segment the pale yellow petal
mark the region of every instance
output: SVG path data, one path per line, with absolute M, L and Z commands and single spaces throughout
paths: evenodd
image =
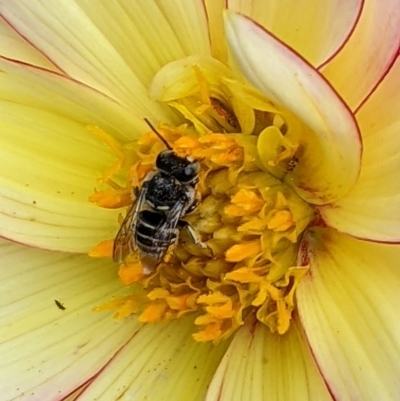
M 206 392 L 209 383 L 228 345 L 228 341 L 216 346 L 212 344 L 200 344 L 194 341 L 191 335 L 194 329 L 193 319 L 187 318 L 165 324 L 145 325 L 112 360 L 87 388 L 79 399 L 81 401 L 91 401 L 128 400 L 132 399 L 154 401 L 186 400 L 195 401 L 202 401 Z
M 250 400 L 265 401 L 269 400 L 280 401 L 304 400 L 311 401 L 331 401 L 331 398 L 318 371 L 311 354 L 303 337 L 300 326 L 296 322 L 287 334 L 283 335 L 272 334 L 267 327 L 260 324 L 245 326 L 237 332 L 212 381 L 205 401 L 237 401 Z
M 228 8 L 248 16 L 267 29 L 288 46 L 294 49 L 313 65 L 317 67 L 327 61 L 344 43 L 356 23 L 363 4 L 363 0 L 303 0 L 299 1 L 287 0 L 228 0 Z
M 140 326 L 135 319 L 114 320 L 111 312 L 93 312 L 92 308 L 99 305 L 124 292 L 117 277 L 115 267 L 112 263 L 91 259 L 86 256 L 78 256 L 31 249 L 10 243 L 0 242 L 0 304 L 1 334 L 0 348 L 1 358 L 1 399 L 5 401 L 18 400 L 34 400 L 47 401 L 63 398 L 97 374 L 126 342 L 133 336 Z M 61 309 L 55 304 L 56 299 L 65 309 Z
M 364 150 L 360 177 L 355 186 L 346 196 L 335 203 L 320 209 L 321 214 L 328 225 L 355 236 L 372 240 L 390 242 L 400 242 L 400 181 L 399 177 L 400 163 L 400 57 L 381 84 L 359 111 L 356 116 L 362 132 Z
M 330 203 L 348 192 L 357 180 L 361 156 L 361 143 L 357 125 L 353 116 L 340 98 L 316 70 L 303 59 L 250 19 L 229 11 L 226 20 L 226 26 L 228 41 L 234 57 L 245 77 L 273 101 L 281 105 L 297 116 L 298 125 L 289 136 L 292 142 L 297 142 L 302 150 L 299 163 L 293 172 L 287 174 L 286 181 L 294 186 L 299 195 L 311 203 L 320 204 Z
M 227 5 L 227 0 L 203 0 L 206 8 L 212 52 L 212 56 L 222 62 L 227 62 L 227 47 L 226 40 L 224 32 L 223 15 L 223 11 Z
M 27 40 L 22 37 L 0 16 L 0 55 L 7 58 L 16 60 L 54 71 L 58 71 L 57 67 L 31 44 Z
M 143 121 L 133 116 L 126 110 L 105 96 L 67 78 L 38 69 L 0 60 L 2 72 L 0 76 L 0 106 L 1 110 L 0 161 L 1 170 L 0 185 L 0 235 L 32 246 L 76 252 L 86 252 L 99 241 L 113 237 L 117 228 L 117 211 L 104 210 L 88 202 L 88 198 L 93 192 L 101 175 L 117 159 L 108 147 L 86 129 L 86 125 L 97 125 L 118 138 L 135 137 L 146 129 Z
M 156 119 L 168 120 L 172 116 L 166 109 L 147 98 L 147 87 L 155 73 L 166 63 L 191 54 L 210 54 L 206 17 L 203 3 L 199 0 L 184 2 L 178 1 L 174 2 L 150 0 L 145 2 L 137 1 L 121 1 L 115 0 L 99 1 L 95 4 L 81 0 L 56 2 L 43 1 L 17 0 L 9 3 L 3 10 L 5 18 L 11 23 L 39 49 L 58 65 L 65 73 L 111 96 L 140 115 Z
M 355 400 L 372 401 L 380 400 L 393 401 L 398 400 L 400 385 L 399 367 L 400 353 L 400 331 L 399 308 L 400 278 L 399 264 L 400 256 L 400 246 L 379 244 L 361 241 L 328 229 L 315 229 L 306 236 L 302 248 L 302 258 L 311 265 L 310 273 L 301 282 L 296 293 L 301 321 L 305 329 L 306 335 L 321 372 L 334 398 L 345 401 Z
M 0 66 L 2 73 L 0 77 L 0 96 L 1 100 L 47 111 L 78 122 L 85 125 L 97 125 L 109 134 L 124 141 L 137 139 L 148 127 L 144 121 L 142 115 L 134 113 L 103 94 L 91 88 L 72 79 L 53 72 L 48 71 L 11 60 L 7 60 L 0 57 Z
M 343 48 L 323 69 L 323 74 L 341 95 L 352 110 L 356 110 L 385 74 L 390 67 L 397 55 L 400 43 L 400 0 L 365 0 L 360 18 L 351 36 Z
M 158 72 L 153 80 L 149 89 L 149 93 L 150 97 L 156 99 L 161 102 L 168 102 L 188 96 L 191 96 L 199 93 L 199 82 L 194 69 L 198 68 L 206 79 L 210 91 L 213 90 L 219 94 L 221 93 L 221 86 L 226 78 L 232 78 L 233 74 L 231 70 L 223 64 L 211 57 L 199 56 L 191 56 L 186 58 L 178 60 L 168 64 Z

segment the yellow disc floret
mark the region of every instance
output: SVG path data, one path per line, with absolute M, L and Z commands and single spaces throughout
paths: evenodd
M 282 133 L 285 127 L 284 114 L 258 109 L 258 97 L 253 106 L 253 131 L 246 135 L 239 130 L 250 107 L 248 97 L 239 117 L 240 103 L 234 97 L 235 91 L 244 90 L 240 83 L 227 78 L 223 92 L 213 92 L 213 86 L 208 84 L 207 73 L 198 64 L 191 72 L 198 85 L 198 93 L 172 100 L 174 108 L 185 109 L 185 117 L 192 116 L 188 123 L 175 127 L 164 125 L 159 126 L 160 133 L 179 156 L 191 156 L 202 164 L 197 187 L 201 199 L 196 209 L 184 218 L 195 230 L 208 249 L 198 247 L 183 230 L 178 242 L 163 259 L 151 275 L 144 274 L 138 255 L 133 254 L 120 266 L 119 275 L 124 285 L 135 286 L 134 295 L 113 301 L 97 309 L 118 308 L 117 317 L 123 317 L 136 312 L 141 322 L 154 322 L 179 318 L 188 313 L 196 313 L 195 325 L 199 328 L 193 336 L 196 341 L 217 341 L 227 338 L 248 319 L 257 319 L 275 332 L 282 334 L 288 330 L 294 306 L 294 293 L 299 282 L 307 271 L 307 266 L 297 266 L 297 255 L 302 233 L 313 218 L 313 211 L 282 179 L 289 162 L 293 162 L 297 148 Z M 101 206 L 112 208 L 131 205 L 134 187 L 140 187 L 149 171 L 153 170 L 156 157 L 165 147 L 153 132 L 149 132 L 134 143 L 121 146 L 115 151 L 119 161 L 101 178 L 111 190 L 96 192 L 90 200 Z M 270 152 L 274 160 L 261 160 L 258 141 L 260 134 L 269 126 L 281 133 L 273 137 L 280 147 L 276 152 Z M 112 177 L 118 167 L 126 171 L 126 185 L 118 185 Z M 110 251 L 110 243 L 104 242 L 90 252 L 94 256 L 103 256 Z M 116 147 L 99 128 L 90 127 L 110 147 Z M 269 165 L 281 169 L 282 175 L 274 175 L 265 167 Z M 201 125 L 201 133 L 196 127 Z M 261 136 L 265 142 L 265 133 Z

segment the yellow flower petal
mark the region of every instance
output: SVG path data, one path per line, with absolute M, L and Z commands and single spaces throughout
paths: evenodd
M 105 96 L 90 88 L 71 79 L 55 73 L 45 71 L 16 62 L 0 59 L 0 66 L 3 73 L 0 77 L 0 99 L 7 101 L 50 112 L 80 123 L 85 126 L 98 126 L 118 140 L 134 140 L 149 129 L 143 120 L 143 115 L 135 114 Z
M 323 218 L 328 225 L 360 238 L 366 238 L 372 240 L 390 242 L 400 242 L 400 181 L 399 177 L 400 163 L 400 60 L 399 56 L 396 62 L 385 79 L 357 114 L 364 141 L 364 150 L 360 177 L 355 186 L 346 196 L 330 206 L 322 207 L 320 211 Z
M 111 262 L 87 257 L 31 249 L 2 241 L 0 245 L 0 255 L 2 266 L 0 273 L 0 316 L 2 321 L 0 350 L 2 362 L 1 377 L 1 396 L 2 400 L 23 399 L 28 394 L 36 400 L 47 400 L 50 393 L 62 398 L 90 379 L 107 364 L 115 354 L 138 329 L 140 325 L 134 319 L 113 321 L 110 313 L 93 313 L 92 308 L 124 292 L 120 285 Z M 61 310 L 55 301 L 59 302 L 65 309 Z
M 385 400 L 396 400 L 399 394 L 400 326 L 398 303 L 400 287 L 399 262 L 400 258 L 400 246 L 379 244 L 357 240 L 329 229 L 315 229 L 307 234 L 302 249 L 302 256 L 310 262 L 310 272 L 300 283 L 296 294 L 300 318 L 319 367 L 335 399 L 356 399 L 368 401 L 376 401 L 376 395 Z
M 149 99 L 147 95 L 147 87 L 154 74 L 166 63 L 193 53 L 204 54 L 210 53 L 205 11 L 202 1 L 178 2 L 172 7 L 167 3 L 151 0 L 144 2 L 128 2 L 123 5 L 116 1 L 106 1 L 99 3 L 97 7 L 84 1 L 58 3 L 39 2 L 35 4 L 29 1 L 22 1 L 8 3 L 3 12 L 5 18 L 23 35 L 29 38 L 32 43 L 58 65 L 67 74 L 105 93 L 141 115 L 152 119 L 168 121 L 172 116 L 167 109 Z
M 210 344 L 200 344 L 194 341 L 190 335 L 193 329 L 191 319 L 183 319 L 167 324 L 146 325 L 133 336 L 126 345 L 108 364 L 90 384 L 81 396 L 79 401 L 91 401 L 95 399 L 101 401 L 132 399 L 153 401 L 164 400 L 185 400 L 202 401 L 211 378 L 229 343 L 225 341 L 217 346 Z
M 184 96 L 190 96 L 199 92 L 199 81 L 196 72 L 196 65 L 198 72 L 206 77 L 211 90 L 215 89 L 220 92 L 220 80 L 221 76 L 233 77 L 233 74 L 227 66 L 208 56 L 200 55 L 195 55 L 183 59 L 179 59 L 168 64 L 157 73 L 152 81 L 149 93 L 151 98 L 155 99 L 162 102 L 167 102 L 178 99 Z
M 226 8 L 227 4 L 226 0 L 203 0 L 206 7 L 210 38 L 212 53 L 213 57 L 217 59 L 222 62 L 227 63 L 227 49 L 226 40 L 225 36 L 223 32 L 223 26 L 222 11 Z
M 299 162 L 293 171 L 287 173 L 286 179 L 304 199 L 313 204 L 322 204 L 329 203 L 339 198 L 349 191 L 358 177 L 361 155 L 361 144 L 357 125 L 347 107 L 324 79 L 308 64 L 290 49 L 252 21 L 242 16 L 231 12 L 226 14 L 226 27 L 229 44 L 235 58 L 245 76 L 257 87 L 273 101 L 283 106 L 295 114 L 298 119 L 296 128 L 285 136 L 294 143 L 298 143 L 302 154 Z
M 163 67 L 155 76 L 151 84 L 149 92 L 150 97 L 162 102 L 168 102 L 180 111 L 185 117 L 193 122 L 200 133 L 209 133 L 210 127 L 207 120 L 201 120 L 204 124 L 200 126 L 198 119 L 208 111 L 228 132 L 237 132 L 242 131 L 246 134 L 250 134 L 253 130 L 255 121 L 253 108 L 260 110 L 276 111 L 276 109 L 267 98 L 245 82 L 237 79 L 231 70 L 224 64 L 209 56 L 196 55 L 174 61 Z M 189 111 L 187 107 L 191 95 L 199 95 L 199 101 L 194 101 Z M 222 101 L 232 106 L 231 112 L 225 109 Z M 221 132 L 221 126 L 216 124 L 214 132 Z M 208 128 L 203 127 L 205 123 Z
M 250 0 L 228 0 L 228 8 L 239 13 L 246 15 L 271 32 L 281 40 L 300 54 L 314 66 L 319 66 L 332 56 L 341 46 L 353 28 L 363 5 L 363 0 L 326 0 L 322 1 L 318 0 L 295 1 L 291 0 Z
M 323 74 L 341 95 L 353 111 L 358 107 L 385 74 L 397 55 L 400 43 L 400 4 L 398 0 L 385 0 L 384 4 L 381 0 L 369 0 L 363 2 L 363 8 L 358 22 L 348 41 L 343 48 L 323 69 Z
M 0 76 L 0 103 L 2 111 L 0 145 L 0 168 L 8 173 L 0 179 L 0 232 L 2 236 L 38 247 L 78 252 L 86 252 L 102 239 L 114 237 L 117 226 L 117 212 L 98 208 L 88 201 L 102 173 L 117 157 L 85 127 L 90 123 L 102 127 L 119 139 L 136 136 L 143 132 L 145 123 L 108 98 L 91 89 L 59 75 L 0 59 L 1 68 L 3 72 Z
M 47 58 L 22 37 L 2 18 L 0 18 L 0 41 L 1 45 L 0 50 L 0 55 L 7 58 L 17 60 L 50 70 L 59 72 L 59 69 Z
M 281 401 L 295 400 L 320 401 L 331 401 L 331 397 L 315 364 L 301 332 L 298 324 L 294 324 L 286 335 L 280 336 L 271 334 L 265 326 L 258 324 L 244 326 L 237 333 L 215 374 L 211 382 L 205 401 L 218 401 L 268 400 Z

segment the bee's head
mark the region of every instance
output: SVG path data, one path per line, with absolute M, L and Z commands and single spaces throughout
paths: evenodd
M 195 184 L 198 178 L 198 174 L 200 170 L 200 164 L 199 162 L 187 157 L 181 157 L 177 155 L 171 150 L 165 150 L 160 153 L 157 158 L 156 163 L 156 168 L 166 173 L 174 176 L 177 180 L 183 184 Z

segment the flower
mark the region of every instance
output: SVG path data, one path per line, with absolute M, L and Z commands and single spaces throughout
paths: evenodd
M 253 19 L 227 12 L 224 37 L 220 2 L 146 2 L 99 2 L 96 6 L 83 2 L 7 2 L 2 4 L 4 48 L 1 63 L 1 129 L 0 235 L 8 240 L 1 244 L 2 354 L 3 399 L 62 399 L 78 388 L 85 387 L 79 399 L 243 399 L 374 399 L 395 400 L 398 394 L 399 324 L 397 319 L 399 238 L 398 126 L 400 7 L 397 1 L 314 2 L 310 0 L 306 7 L 282 2 L 229 2 L 229 8 Z M 224 74 L 225 90 L 231 91 L 233 115 L 224 102 L 211 104 L 212 120 L 185 116 L 198 130 L 216 122 L 224 125 L 236 116 L 242 129 L 254 125 L 247 107 L 234 101 L 240 92 L 253 109 L 265 111 L 266 96 L 283 118 L 261 126 L 256 145 L 240 142 L 246 164 L 257 163 L 250 156 L 258 154 L 267 178 L 271 174 L 288 184 L 306 211 L 312 208 L 312 218 L 298 240 L 299 266 L 310 266 L 296 289 L 297 308 L 290 328 L 284 335 L 272 334 L 266 326 L 251 320 L 218 345 L 192 341 L 193 317 L 188 315 L 167 324 L 144 325 L 133 318 L 113 321 L 107 313 L 89 313 L 90 309 L 129 292 L 118 283 L 113 263 L 81 255 L 100 241 L 115 236 L 119 211 L 101 208 L 89 201 L 100 175 L 122 181 L 115 156 L 119 149 L 112 140 L 125 143 L 138 139 L 147 130 L 142 117 L 177 127 L 184 123 L 182 117 L 161 102 L 173 102 L 177 110 L 196 110 L 178 95 L 190 91 L 180 79 L 187 69 L 187 56 L 209 61 L 211 55 L 226 66 L 229 47 L 233 77 L 239 77 L 239 70 L 260 92 Z M 234 193 L 226 213 L 236 217 L 257 212 L 264 194 L 243 187 Z M 292 223 L 292 217 L 283 206 L 288 198 L 275 192 L 274 212 L 266 223 L 270 231 Z M 205 61 L 195 79 L 202 95 L 212 83 Z M 234 263 L 243 251 L 260 249 L 254 241 L 246 248 L 231 248 L 228 259 Z M 236 282 L 255 276 L 237 269 L 229 277 Z M 107 134 L 101 141 L 86 128 L 97 126 Z M 281 135 L 284 123 L 295 128 L 291 134 Z M 256 307 L 263 304 L 261 288 L 256 294 Z

